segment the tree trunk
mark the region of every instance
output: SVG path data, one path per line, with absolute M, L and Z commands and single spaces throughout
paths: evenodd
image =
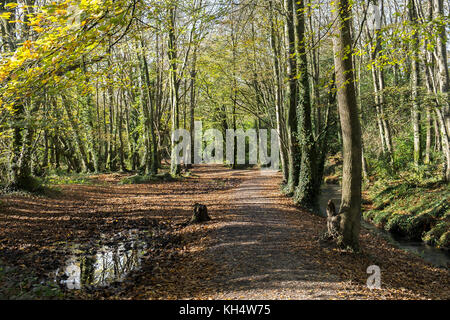
M 148 137 L 147 153 L 148 155 L 147 161 L 148 169 L 146 166 L 147 173 L 150 173 L 154 175 L 157 173 L 157 163 L 156 155 L 157 151 L 156 144 L 156 138 L 154 122 L 154 110 L 155 98 L 153 92 L 152 84 L 150 80 L 149 69 L 146 57 L 145 58 L 144 50 L 145 46 L 144 45 L 143 39 L 141 36 L 141 56 L 143 67 L 142 71 L 144 76 L 145 92 L 145 97 L 147 102 L 145 111 L 147 131 Z
M 312 130 L 310 84 L 308 70 L 308 65 L 306 49 L 305 32 L 305 0 L 295 1 L 296 23 L 296 34 L 297 38 L 296 53 L 298 61 L 298 73 L 300 77 L 298 88 L 299 94 L 299 99 L 300 121 L 298 130 L 300 134 L 301 160 L 299 179 L 295 192 L 294 199 L 295 203 L 305 208 L 312 210 L 316 209 L 318 189 L 321 185 L 314 180 L 317 178 L 316 161 L 316 155 L 314 139 Z
M 444 181 L 450 181 L 450 176 L 449 178 L 448 173 L 450 165 L 450 142 L 449 138 L 450 138 L 445 127 L 445 118 L 442 112 L 439 108 L 435 109 L 440 128 L 441 134 L 442 150 L 443 148 L 445 159 L 446 157 L 446 162 L 444 165 Z
M 178 91 L 179 87 L 179 83 L 177 73 L 177 57 L 175 21 L 176 17 L 176 8 L 173 6 L 169 8 L 169 33 L 168 52 L 170 68 L 170 84 L 171 88 L 170 92 L 171 100 L 171 111 L 172 129 L 173 131 L 179 129 L 179 93 Z M 173 176 L 179 175 L 181 171 L 181 165 L 176 161 L 177 157 L 175 153 L 175 137 L 173 133 L 171 135 L 171 167 L 170 171 Z
M 234 7 L 234 2 L 232 5 L 231 29 L 232 59 L 232 82 L 231 91 L 232 109 L 232 128 L 236 133 L 237 127 L 237 117 L 236 113 L 237 101 L 237 81 L 236 62 L 237 41 L 236 37 L 237 37 L 235 28 Z M 233 150 L 233 160 L 232 167 L 234 170 L 237 166 L 237 137 L 234 137 Z
M 113 145 L 112 141 L 113 137 L 114 112 L 114 99 L 113 86 L 112 88 L 113 81 L 112 77 L 111 72 L 107 72 L 107 91 L 109 106 L 109 124 L 108 129 L 107 146 L 106 151 L 107 149 L 106 160 L 106 168 L 111 171 L 113 170 L 113 160 L 114 156 L 113 151 Z M 108 68 L 111 68 L 111 62 L 109 58 L 108 63 Z
M 270 0 L 269 4 L 270 6 L 270 13 L 271 35 L 271 44 L 273 56 L 273 69 L 276 86 L 275 91 L 275 104 L 276 122 L 278 137 L 278 141 L 280 148 L 280 155 L 282 168 L 283 178 L 283 183 L 287 183 L 288 179 L 288 166 L 286 145 L 284 139 L 285 135 L 283 123 L 284 123 L 283 114 L 283 99 L 282 92 L 283 88 L 280 65 L 280 51 L 278 45 L 278 33 L 275 26 L 273 10 L 273 0 Z
M 191 168 L 195 158 L 195 133 L 194 131 L 195 119 L 196 87 L 196 77 L 197 73 L 196 69 L 197 55 L 197 45 L 196 45 L 193 52 L 192 61 L 191 75 L 190 102 L 190 126 L 189 126 L 191 141 L 190 148 L 191 158 L 191 162 L 186 167 Z
M 412 53 L 413 51 L 412 63 L 412 121 L 414 145 L 414 164 L 416 167 L 420 165 L 422 161 L 421 132 L 420 119 L 419 85 L 420 87 L 420 68 L 418 50 L 419 43 L 418 34 L 418 30 L 415 29 L 417 25 L 417 9 L 414 0 L 409 0 L 408 6 L 409 8 L 409 18 L 413 28 L 412 45 Z
M 298 91 L 297 84 L 297 65 L 295 55 L 295 38 L 294 13 L 294 7 L 293 0 L 285 0 L 286 20 L 285 26 L 287 55 L 288 62 L 287 65 L 287 74 L 289 83 L 287 92 L 288 100 L 287 130 L 288 148 L 288 160 L 289 164 L 288 177 L 288 182 L 285 190 L 288 195 L 293 195 L 295 188 L 298 184 L 300 164 L 300 151 L 298 139 L 297 98 Z
M 336 21 L 334 32 L 334 55 L 336 74 L 337 97 L 339 106 L 339 110 L 343 142 L 343 163 L 342 194 L 341 207 L 339 213 L 341 217 L 340 231 L 343 238 L 339 241 L 342 245 L 350 247 L 355 250 L 359 250 L 359 240 L 361 209 L 361 162 L 362 157 L 361 146 L 361 130 L 358 113 L 354 81 L 353 68 L 351 28 L 352 23 L 351 16 L 351 7 L 348 0 L 339 0 L 335 2 Z
M 126 172 L 127 170 L 125 163 L 125 154 L 123 136 L 123 126 L 122 128 L 123 122 L 123 105 L 125 102 L 123 98 L 123 91 L 122 93 L 122 97 L 119 101 L 118 106 L 119 110 L 117 125 L 118 129 L 119 147 L 119 153 L 120 169 L 122 172 Z
M 437 39 L 437 54 L 439 85 L 439 90 L 442 96 L 442 105 L 443 127 L 440 129 L 446 131 L 447 141 L 442 146 L 448 145 L 443 155 L 446 157 L 446 169 L 444 175 L 444 181 L 450 181 L 450 152 L 448 148 L 450 144 L 448 140 L 450 136 L 450 110 L 449 83 L 448 61 L 447 56 L 447 34 L 445 25 L 443 24 L 439 26 L 439 31 Z M 434 0 L 434 12 L 435 18 L 439 19 L 439 21 L 444 21 L 444 9 L 443 0 Z M 442 139 L 446 138 L 443 135 Z
M 82 168 L 82 172 L 87 172 L 88 170 L 93 171 L 93 167 L 90 165 L 84 143 L 81 136 L 81 131 L 77 122 L 74 118 L 70 105 L 70 101 L 62 94 L 62 101 L 63 107 L 66 111 L 68 118 L 74 132 L 76 145 L 80 153 L 81 162 Z
M 383 37 L 381 29 L 375 29 L 374 33 L 375 43 L 375 49 L 372 55 L 372 59 L 374 60 L 375 64 L 372 69 L 372 74 L 374 89 L 375 100 L 377 115 L 377 121 L 380 133 L 380 137 L 381 141 L 383 154 L 386 155 L 391 165 L 393 165 L 393 146 L 391 137 L 390 126 L 384 111 L 385 103 L 385 97 L 384 93 L 385 87 L 384 71 L 380 61 L 375 61 L 382 50 L 382 43 Z M 374 1 L 377 6 L 379 1 Z M 384 6 L 382 6 L 383 11 Z

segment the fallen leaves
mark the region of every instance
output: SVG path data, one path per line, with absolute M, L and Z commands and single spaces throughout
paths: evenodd
M 64 261 L 66 255 L 59 248 L 70 242 L 86 243 L 100 238 L 101 234 L 108 235 L 134 228 L 150 230 L 156 221 L 170 229 L 172 240 L 166 241 L 161 249 L 149 249 L 140 271 L 131 273 L 125 281 L 109 289 L 95 290 L 89 293 L 83 291 L 66 293 L 65 298 L 110 299 L 208 299 L 222 291 L 222 283 L 216 281 L 217 274 L 226 275 L 229 271 L 223 261 L 210 259 L 204 252 L 213 241 L 219 242 L 225 239 L 212 239 L 213 232 L 225 222 L 236 218 L 236 213 L 230 212 L 230 203 L 234 203 L 234 189 L 246 176 L 222 167 L 200 167 L 194 169 L 195 175 L 179 181 L 163 182 L 135 185 L 117 185 L 124 175 L 100 175 L 93 177 L 99 184 L 87 185 L 62 185 L 60 193 L 52 197 L 42 197 L 15 195 L 3 196 L 0 214 L 0 257 L 6 264 L 20 266 L 21 270 L 32 270 L 41 276 L 53 270 Z M 324 279 L 313 279 L 320 282 L 332 276 L 340 279 L 337 299 L 450 299 L 449 270 L 435 268 L 420 259 L 393 247 L 383 239 L 364 229 L 361 234 L 362 254 L 345 253 L 332 245 L 318 241 L 325 227 L 325 219 L 305 212 L 293 206 L 289 200 L 277 192 L 270 195 L 272 203 L 288 221 L 293 230 L 292 239 L 284 250 L 302 260 L 307 268 L 320 271 Z M 182 226 L 192 215 L 192 205 L 197 202 L 207 205 L 213 221 L 203 224 Z M 366 287 L 366 268 L 373 264 L 379 265 L 382 272 L 382 290 L 371 290 Z M 268 251 L 263 258 L 270 262 L 275 257 Z M 243 252 L 234 258 L 239 263 L 247 254 Z M 266 234 L 258 235 L 255 241 L 264 241 Z M 276 189 L 280 179 L 274 178 L 271 182 Z M 318 290 L 311 288 L 311 296 Z M 283 293 L 278 298 L 290 296 Z

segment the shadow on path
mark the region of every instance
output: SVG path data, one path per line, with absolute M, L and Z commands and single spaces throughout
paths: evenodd
M 224 267 L 225 272 L 217 275 L 215 281 L 219 292 L 213 299 L 329 299 L 336 296 L 338 286 L 337 279 L 315 270 L 313 263 L 293 250 L 291 244 L 294 240 L 295 226 L 291 225 L 286 218 L 289 213 L 278 207 L 276 202 L 277 184 L 273 182 L 274 176 L 261 175 L 253 170 L 248 173 L 253 177 L 246 181 L 237 188 L 233 194 L 234 200 L 230 205 L 228 214 L 233 216 L 233 221 L 227 222 L 215 231 L 214 237 L 216 243 L 208 250 L 213 259 Z

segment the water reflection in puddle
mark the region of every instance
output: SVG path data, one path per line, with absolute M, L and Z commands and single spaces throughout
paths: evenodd
M 122 281 L 130 272 L 139 268 L 141 264 L 141 258 L 145 253 L 147 246 L 145 241 L 138 239 L 137 234 L 128 232 L 128 234 L 121 233 L 112 238 L 107 245 L 99 245 L 83 250 L 80 245 L 74 245 L 70 250 L 69 257 L 64 267 L 58 269 L 55 273 L 55 281 L 63 285 L 68 289 L 81 289 L 86 286 L 103 287 L 117 281 Z M 115 239 L 119 239 L 116 243 Z

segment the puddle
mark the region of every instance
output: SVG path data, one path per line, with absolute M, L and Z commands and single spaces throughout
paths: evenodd
M 142 236 L 142 231 L 130 230 L 130 231 L 118 233 L 112 237 L 107 237 L 103 235 L 100 241 L 95 245 L 90 244 L 88 247 L 80 245 L 74 245 L 69 248 L 69 256 L 64 266 L 56 270 L 54 274 L 54 281 L 69 289 L 82 289 L 87 286 L 98 287 L 104 287 L 114 282 L 121 281 L 132 271 L 140 268 L 142 258 L 146 251 L 147 243 Z
M 393 245 L 398 248 L 419 256 L 426 261 L 437 267 L 449 268 L 450 264 L 450 253 L 445 251 L 428 245 L 421 241 L 413 241 L 398 237 L 367 222 L 362 219 L 361 226 L 376 234 L 381 236 Z M 319 198 L 320 215 L 327 217 L 326 216 L 326 207 L 329 199 L 333 199 L 337 210 L 339 210 L 341 199 L 341 187 L 338 185 L 325 184 L 322 188 Z

